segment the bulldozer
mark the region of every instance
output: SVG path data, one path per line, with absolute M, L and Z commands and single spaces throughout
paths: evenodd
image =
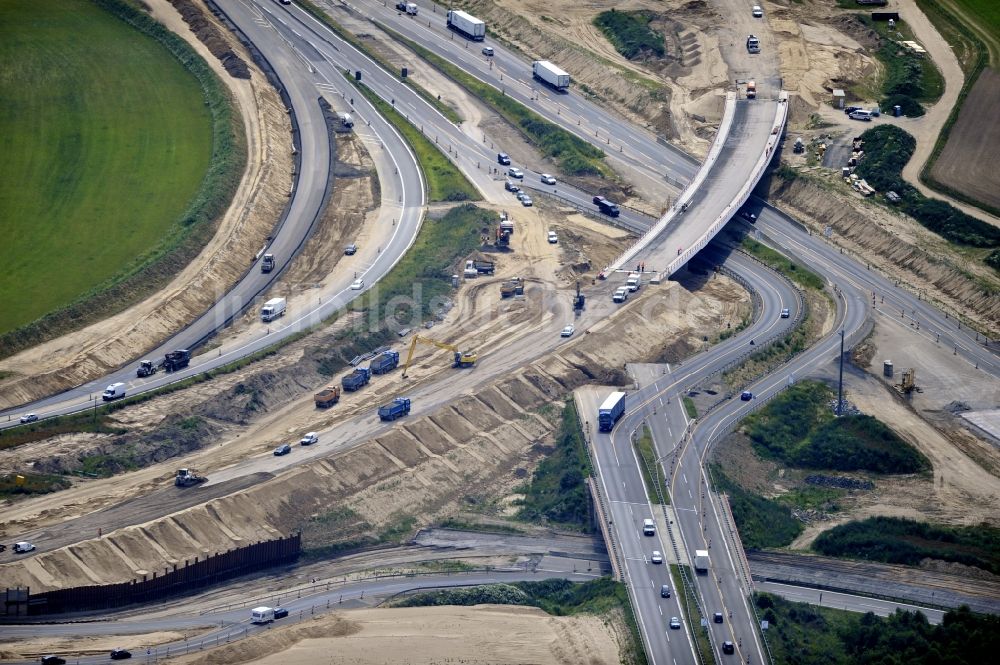
M 182 469 L 178 469 L 175 478 L 175 487 L 188 487 L 200 484 L 205 482 L 208 480 L 206 477 L 197 475 L 192 469 L 183 468 Z
M 443 349 L 449 350 L 454 353 L 452 366 L 455 368 L 470 368 L 474 366 L 479 358 L 476 352 L 468 351 L 462 352 L 454 345 L 423 337 L 415 334 L 412 339 L 410 345 L 409 350 L 402 374 L 402 378 L 406 378 L 407 372 L 413 358 L 418 342 L 433 345 Z

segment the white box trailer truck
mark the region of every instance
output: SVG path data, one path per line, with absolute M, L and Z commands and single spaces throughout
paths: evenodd
M 549 61 L 533 61 L 533 77 L 543 82 L 560 91 L 566 91 L 570 84 L 570 75 Z
M 262 606 L 251 609 L 251 623 L 256 624 L 266 624 L 274 621 L 274 609 L 270 607 Z
M 462 34 L 475 41 L 482 41 L 485 37 L 485 23 L 481 20 L 461 10 L 449 10 L 447 13 L 447 27 Z
M 709 552 L 706 550 L 696 550 L 695 554 L 694 567 L 697 574 L 707 574 L 709 566 Z
M 270 322 L 284 315 L 286 308 L 286 298 L 273 298 L 265 303 L 261 310 L 261 320 L 264 322 Z
M 110 401 L 124 397 L 126 393 L 126 383 L 118 382 L 108 386 L 101 396 L 104 401 Z

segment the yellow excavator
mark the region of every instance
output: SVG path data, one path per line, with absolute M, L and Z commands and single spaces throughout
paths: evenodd
M 454 353 L 453 368 L 469 368 L 476 364 L 478 357 L 477 353 L 469 351 L 462 352 L 454 345 L 423 337 L 415 334 L 412 339 L 410 345 L 409 350 L 402 374 L 402 378 L 406 377 L 407 371 L 413 358 L 418 342 L 436 346 L 440 348 L 452 351 Z

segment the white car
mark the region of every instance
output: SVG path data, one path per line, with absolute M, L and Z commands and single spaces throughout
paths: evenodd
M 556 180 L 553 176 L 549 174 L 543 173 L 540 177 L 541 183 L 548 185 L 556 185 Z
M 38 420 L 38 416 L 33 413 L 23 415 L 20 419 L 20 423 L 24 424 L 34 422 Z
M 318 434 L 315 432 L 308 432 L 300 441 L 300 445 L 307 446 L 318 442 Z
M 526 194 L 520 199 L 522 206 L 526 207 L 530 207 L 533 205 L 533 201 L 530 196 Z
M 660 551 L 653 551 L 650 560 L 652 564 L 663 564 L 663 559 L 662 555 Z
M 486 46 L 482 48 L 482 54 L 489 57 L 494 55 L 494 51 L 493 47 Z
M 566 326 L 562 329 L 560 333 L 561 337 L 569 337 L 573 335 L 575 331 L 575 327 L 571 324 Z
M 755 18 L 763 18 L 763 12 L 762 8 L 758 5 L 754 5 L 752 8 L 752 16 Z
M 549 231 L 547 235 L 547 239 L 550 244 L 554 244 L 558 243 L 558 239 L 557 234 L 553 231 Z
M 355 290 L 359 290 L 363 288 L 364 282 L 363 278 L 358 278 L 351 284 L 350 289 Z
M 523 171 L 518 168 L 514 167 L 510 167 L 508 171 L 508 176 L 519 179 L 523 179 L 524 175 Z
M 672 629 L 680 629 L 681 625 L 680 620 L 676 617 L 671 617 L 669 623 L 669 627 Z
M 790 318 L 790 312 L 789 308 L 783 308 L 780 313 L 780 318 Z

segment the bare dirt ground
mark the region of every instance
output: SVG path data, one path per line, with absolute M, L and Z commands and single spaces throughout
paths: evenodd
M 108 319 L 1 361 L 0 375 L 11 374 L 0 382 L 0 407 L 10 407 L 87 382 L 154 346 L 203 311 L 245 271 L 286 205 L 291 181 L 290 123 L 276 92 L 268 85 L 262 73 L 251 64 L 252 79 L 233 79 L 195 36 L 167 0 L 147 0 L 155 16 L 192 45 L 228 86 L 242 118 L 247 138 L 248 166 L 236 195 L 211 241 L 193 262 L 176 277 L 168 287 L 142 303 Z M 251 63 L 243 48 L 220 26 L 234 51 Z
M 592 665 L 619 663 L 620 626 L 608 624 L 605 618 L 592 616 L 554 617 L 532 607 L 483 605 L 470 607 L 437 607 L 352 610 L 312 621 L 305 625 L 274 629 L 262 635 L 203 654 L 184 657 L 171 661 L 191 665 L 251 663 L 274 665 L 293 662 L 306 665 L 330 662 L 330 654 L 336 653 L 337 663 L 431 664 L 446 663 L 531 663 L 557 665 L 585 662 Z
M 982 121 L 1000 107 L 1000 74 L 987 68 L 981 74 L 965 100 L 956 122 L 952 128 L 942 153 L 934 163 L 932 174 L 937 180 L 989 205 L 1000 208 L 1000 171 L 990 167 L 996 146 L 1000 145 L 1000 123 Z
M 876 204 L 867 202 L 843 184 L 838 174 L 813 169 L 807 178 L 799 178 L 790 183 L 775 179 L 769 196 L 772 202 L 819 234 L 828 225 L 834 230 L 833 241 L 894 280 L 902 280 L 902 287 L 922 293 L 944 310 L 961 316 L 992 336 L 1000 329 L 1000 283 L 995 273 L 979 261 L 972 261 L 937 235 L 926 230 L 911 219 Z

